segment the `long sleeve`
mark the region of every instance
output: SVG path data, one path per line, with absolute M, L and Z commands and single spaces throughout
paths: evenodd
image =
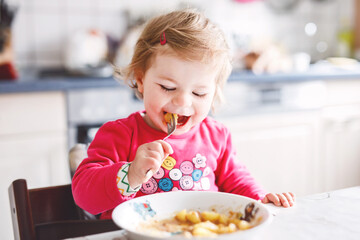
M 238 194 L 252 198 L 257 200 L 261 199 L 265 196 L 265 192 L 262 188 L 251 175 L 244 164 L 241 163 L 236 157 L 235 150 L 232 145 L 231 134 L 226 128 L 223 141 L 227 143 L 224 146 L 223 153 L 220 158 L 218 167 L 215 172 L 216 176 L 216 182 L 218 186 L 220 191 Z
M 118 171 L 123 165 L 129 161 L 129 152 L 132 134 L 131 132 L 122 122 L 107 122 L 100 128 L 88 149 L 88 158 L 84 159 L 77 169 L 72 181 L 72 186 L 75 202 L 83 209 L 93 214 L 96 214 L 112 210 L 116 206 L 126 200 L 133 198 L 135 194 L 130 196 L 124 196 L 118 191 L 116 178 Z
M 186 133 L 179 135 L 174 135 L 167 139 L 168 143 L 172 145 L 174 152 L 162 165 L 158 172 L 145 183 L 133 195 L 121 194 L 124 186 L 118 186 L 117 181 L 119 170 L 127 163 L 132 162 L 136 155 L 137 148 L 143 144 L 163 138 L 166 134 L 150 127 L 143 119 L 139 111 L 126 118 L 104 124 L 98 131 L 88 150 L 88 158 L 84 159 L 76 171 L 72 183 L 74 199 L 81 208 L 93 214 L 102 213 L 100 218 L 111 218 L 112 210 L 122 202 L 141 196 L 161 192 L 184 190 L 203 191 L 222 191 L 242 195 L 256 199 L 261 199 L 265 193 L 242 164 L 236 160 L 235 152 L 232 146 L 229 130 L 209 117 Z

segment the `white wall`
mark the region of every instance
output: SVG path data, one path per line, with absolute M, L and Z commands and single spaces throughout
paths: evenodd
M 120 39 L 125 32 L 127 23 L 123 14 L 123 10 L 130 10 L 133 18 L 141 16 L 147 17 L 151 15 L 190 5 L 203 9 L 207 15 L 220 25 L 227 32 L 232 46 L 239 46 L 244 47 L 254 36 L 273 37 L 288 48 L 291 52 L 304 51 L 311 53 L 313 59 L 330 56 L 336 54 L 337 32 L 340 22 L 352 22 L 352 10 L 353 0 L 332 0 L 326 1 L 302 0 L 295 10 L 286 13 L 276 14 L 267 7 L 266 0 L 256 0 L 250 3 L 239 3 L 228 0 L 155 0 L 151 1 L 145 0 L 133 0 L 129 1 L 121 0 L 8 0 L 9 3 L 18 3 L 20 7 L 13 26 L 13 41 L 16 57 L 16 63 L 18 67 L 57 67 L 62 65 L 63 51 L 66 41 L 76 30 L 84 28 L 95 28 L 100 29 L 116 39 Z M 313 22 L 317 24 L 318 30 L 314 36 L 309 37 L 304 34 L 304 27 L 307 22 Z M 316 50 L 316 46 L 319 42 L 327 44 L 327 48 L 325 52 L 320 53 Z M 236 44 L 233 40 L 234 36 L 238 39 Z

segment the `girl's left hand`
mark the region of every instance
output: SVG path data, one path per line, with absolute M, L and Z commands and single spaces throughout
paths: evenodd
M 270 193 L 266 194 L 266 196 L 260 201 L 263 203 L 272 203 L 277 206 L 282 206 L 286 208 L 289 207 L 293 206 L 295 201 L 295 196 L 293 193 L 289 192 L 285 192 L 285 193 L 278 194 Z

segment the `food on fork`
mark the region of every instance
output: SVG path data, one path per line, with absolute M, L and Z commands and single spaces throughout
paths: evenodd
M 174 113 L 166 113 L 164 117 L 166 123 L 171 123 L 172 116 L 174 117 L 175 121 L 175 125 L 177 125 L 178 115 Z

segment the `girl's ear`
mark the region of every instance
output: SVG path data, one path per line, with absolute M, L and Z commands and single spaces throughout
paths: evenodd
M 143 85 L 143 74 L 139 72 L 137 72 L 135 77 L 138 91 L 141 93 L 143 93 L 144 88 Z

